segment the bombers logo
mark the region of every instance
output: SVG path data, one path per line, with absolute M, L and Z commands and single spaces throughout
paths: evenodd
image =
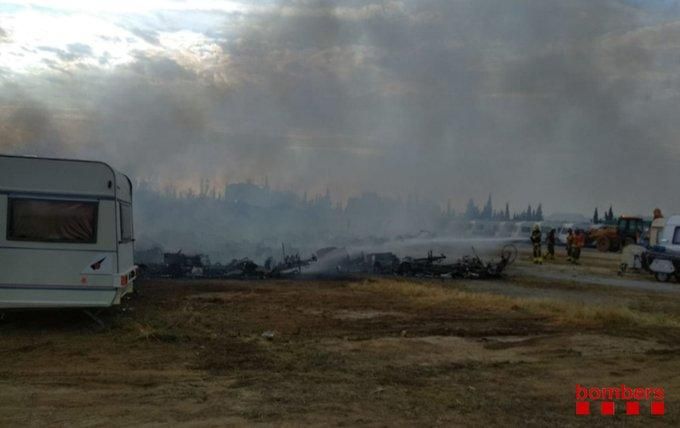
M 616 412 L 616 404 L 615 400 L 625 403 L 625 415 L 640 415 L 641 411 L 641 402 L 649 403 L 649 413 L 654 416 L 665 415 L 665 392 L 663 388 L 659 387 L 639 387 L 635 388 L 629 387 L 623 384 L 615 387 L 588 387 L 576 384 L 575 392 L 576 404 L 576 415 L 591 415 L 591 402 L 599 402 L 599 413 L 602 415 L 614 415 Z

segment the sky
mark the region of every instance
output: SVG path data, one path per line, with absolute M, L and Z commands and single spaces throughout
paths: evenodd
M 621 212 L 648 214 L 657 205 L 668 212 L 680 212 L 675 183 L 679 182 L 680 2 L 668 0 L 428 0 L 101 1 L 68 0 L 62 1 L 0 1 L 0 153 L 103 159 L 133 177 L 163 186 L 196 187 L 202 177 L 217 185 L 250 179 L 299 192 L 324 193 L 328 188 L 337 201 L 370 190 L 392 196 L 430 198 L 462 210 L 470 196 L 482 202 L 491 193 L 498 204 L 508 202 L 519 209 L 541 201 L 547 212 L 590 212 L 613 205 Z

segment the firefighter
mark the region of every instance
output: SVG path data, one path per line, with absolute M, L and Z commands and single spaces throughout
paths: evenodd
M 555 229 L 550 229 L 550 231 L 549 231 L 546 239 L 547 249 L 546 259 L 554 260 L 555 258 L 555 248 L 556 238 L 555 233 L 556 233 Z
M 578 230 L 574 236 L 573 240 L 572 253 L 572 264 L 579 264 L 581 249 L 585 244 L 585 236 L 584 231 Z
M 572 254 L 574 242 L 575 237 L 571 228 L 569 228 L 567 232 L 566 243 L 567 260 L 572 263 L 573 258 Z
M 541 245 L 542 235 L 539 224 L 535 224 L 531 234 L 530 239 L 533 245 L 533 262 L 536 264 L 542 264 L 543 261 L 541 251 Z

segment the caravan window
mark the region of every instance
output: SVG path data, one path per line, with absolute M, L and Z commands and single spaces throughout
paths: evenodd
M 676 227 L 674 231 L 673 242 L 674 245 L 680 245 L 680 227 Z
M 120 203 L 120 212 L 121 242 L 128 242 L 133 240 L 133 230 L 132 209 L 131 205 L 124 203 Z
M 76 201 L 18 198 L 8 198 L 8 215 L 7 240 L 54 242 L 85 243 L 96 243 L 96 230 L 98 210 L 98 201 Z

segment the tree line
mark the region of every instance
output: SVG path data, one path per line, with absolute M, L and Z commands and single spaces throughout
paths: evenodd
M 613 211 L 613 207 L 610 205 L 609 209 L 604 212 L 604 216 L 601 218 L 597 207 L 595 208 L 592 220 L 594 224 L 598 224 L 602 223 L 607 224 L 616 222 L 616 218 Z
M 538 222 L 544 220 L 542 204 L 540 202 L 534 210 L 530 203 L 525 210 L 511 213 L 509 203 L 506 203 L 503 209 L 494 209 L 491 195 L 490 194 L 485 204 L 481 209 L 477 206 L 473 198 L 469 198 L 463 217 L 467 220 L 509 221 L 534 221 Z

